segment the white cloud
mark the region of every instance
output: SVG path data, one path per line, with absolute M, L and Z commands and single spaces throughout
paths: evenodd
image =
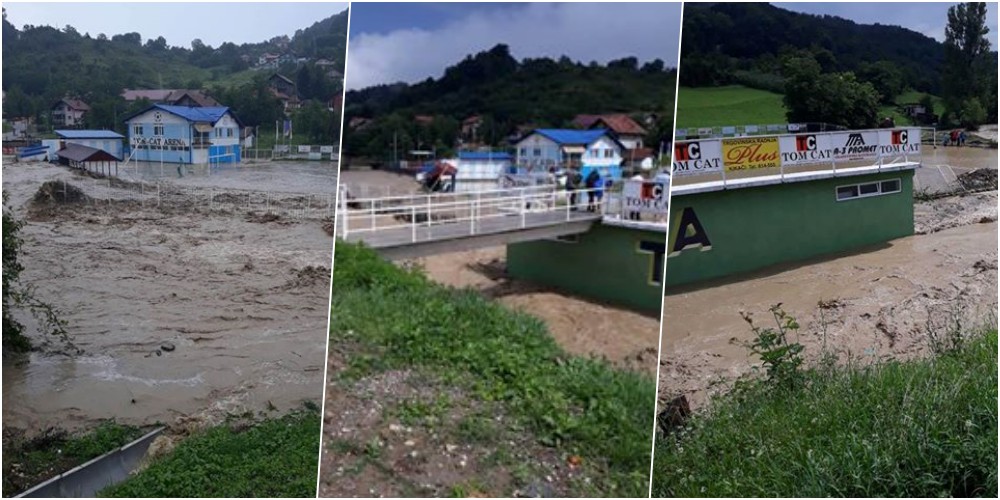
M 351 34 L 347 72 L 348 88 L 355 89 L 397 81 L 412 82 L 441 75 L 444 69 L 470 54 L 486 50 L 499 43 L 508 44 L 515 58 L 569 55 L 573 60 L 606 62 L 615 59 L 632 56 L 644 61 L 660 58 L 669 66 L 676 66 L 680 16 L 680 4 L 658 4 L 565 3 L 561 4 L 528 4 L 515 8 L 476 12 L 433 30 L 413 29 L 399 30 L 384 34 Z

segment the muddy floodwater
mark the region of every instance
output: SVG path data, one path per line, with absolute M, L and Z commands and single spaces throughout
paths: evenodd
M 66 325 L 69 343 L 32 332 L 32 341 L 41 348 L 19 364 L 3 361 L 3 425 L 29 429 L 88 426 L 105 417 L 132 424 L 173 421 L 178 418 L 217 420 L 227 413 L 282 411 L 322 398 L 331 248 L 324 195 L 336 192 L 336 164 L 316 163 L 246 165 L 174 179 L 159 178 L 160 188 L 143 187 L 143 203 L 117 200 L 127 191 L 136 197 L 137 187 L 106 185 L 63 167 L 40 164 L 4 165 L 3 187 L 17 216 L 25 220 L 22 281 L 34 287 L 36 297 L 55 306 Z M 40 204 L 31 200 L 47 180 L 81 188 L 86 201 Z M 286 212 L 264 213 L 264 208 L 282 208 L 282 191 L 315 194 L 295 199 L 300 208 Z M 30 315 L 18 314 L 29 327 L 37 326 Z M 220 208 L 227 195 L 236 201 Z
M 997 296 L 997 190 L 915 202 L 915 235 L 854 252 L 776 267 L 732 279 L 667 290 L 664 306 L 659 398 L 663 401 L 684 394 L 694 407 L 703 406 L 712 394 L 727 391 L 734 379 L 751 372 L 755 364 L 744 345 L 753 335 L 739 313 L 748 312 L 761 327 L 775 324 L 767 309 L 780 302 L 784 310 L 798 319 L 802 327 L 792 340 L 803 343 L 807 357 L 814 359 L 825 349 L 835 353 L 842 359 L 862 362 L 890 358 L 904 358 L 928 355 L 932 336 L 944 334 L 957 318 L 965 325 L 979 325 L 996 320 Z M 941 148 L 923 158 L 924 170 L 937 164 L 954 166 L 958 173 L 976 168 L 997 168 L 997 149 Z
M 571 354 L 605 358 L 616 365 L 655 374 L 660 322 L 656 316 L 591 301 L 521 281 L 511 280 L 505 276 L 506 247 L 490 247 L 471 251 L 455 252 L 417 259 L 415 263 L 423 268 L 430 279 L 449 286 L 474 289 L 511 309 L 522 311 L 542 319 L 557 342 Z M 411 177 L 375 170 L 347 170 L 341 173 L 342 182 L 358 193 L 366 192 L 376 194 L 383 190 L 396 194 L 417 191 L 419 186 Z

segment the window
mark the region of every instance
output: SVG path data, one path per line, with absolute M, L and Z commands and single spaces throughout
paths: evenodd
M 839 201 L 897 193 L 901 192 L 901 179 L 891 179 L 887 180 L 870 182 L 851 185 L 839 186 L 836 189 L 836 200 Z
M 614 150 L 609 148 L 604 150 L 604 157 L 607 158 L 613 158 L 614 154 Z
M 143 125 L 141 124 L 136 124 L 134 125 L 133 126 L 133 135 L 140 136 L 144 135 Z
M 519 155 L 522 156 L 527 156 L 527 148 L 523 148 L 523 147 L 519 149 Z
M 154 133 L 153 131 L 154 136 L 163 136 L 164 134 L 164 126 L 161 124 L 157 124 L 155 125 L 154 126 Z
M 541 155 L 541 149 L 539 148 L 534 148 L 533 151 L 533 156 L 538 157 L 542 156 Z

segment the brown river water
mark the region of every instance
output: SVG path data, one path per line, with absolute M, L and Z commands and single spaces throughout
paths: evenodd
M 750 275 L 667 291 L 664 307 L 659 393 L 661 402 L 685 394 L 693 407 L 702 407 L 711 395 L 728 390 L 733 380 L 752 371 L 755 364 L 744 345 L 753 335 L 739 312 L 749 312 L 760 326 L 774 326 L 768 307 L 778 303 L 802 325 L 795 339 L 804 344 L 806 356 L 815 359 L 825 349 L 838 355 L 839 359 L 865 362 L 879 359 L 924 356 L 930 352 L 930 336 L 944 332 L 956 317 L 965 325 L 997 324 L 997 190 L 962 196 L 952 196 L 914 204 L 916 235 L 857 252 L 766 269 Z M 951 166 L 957 174 L 976 168 L 997 168 L 997 149 L 938 147 L 924 155 L 917 179 L 934 179 L 936 166 Z
M 262 165 L 163 183 L 163 206 L 60 204 L 41 211 L 30 201 L 44 181 L 64 180 L 92 195 L 91 180 L 60 166 L 5 164 L 2 184 L 18 217 L 28 220 L 21 233 L 24 239 L 22 282 L 34 286 L 36 297 L 57 307 L 72 345 L 31 332 L 32 340 L 41 347 L 24 364 L 3 360 L 3 424 L 35 431 L 48 426 L 81 427 L 109 417 L 131 425 L 173 421 L 179 417 L 215 421 L 229 413 L 283 411 L 322 397 L 326 339 L 331 241 L 319 217 L 258 218 L 243 212 L 227 213 L 209 209 L 201 201 L 206 188 L 219 186 L 245 190 L 279 190 L 316 193 L 335 192 L 335 165 Z M 17 316 L 30 327 L 36 325 L 29 314 Z M 308 170 L 309 176 L 296 182 L 294 173 Z M 175 349 L 160 349 L 167 342 Z

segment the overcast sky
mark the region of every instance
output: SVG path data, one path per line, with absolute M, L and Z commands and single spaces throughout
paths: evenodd
M 441 75 L 446 67 L 459 61 L 468 54 L 486 50 L 499 43 L 508 44 L 515 58 L 568 56 L 575 60 L 604 62 L 633 55 L 643 62 L 659 58 L 671 67 L 676 66 L 679 30 L 680 4 L 577 3 L 483 4 L 442 3 L 436 4 L 377 4 L 355 3 L 352 10 L 347 76 L 347 86 L 352 89 L 399 81 L 412 82 Z
M 199 37 L 206 44 L 216 47 L 227 41 L 238 44 L 261 42 L 280 35 L 292 36 L 296 30 L 306 28 L 314 23 L 347 9 L 347 2 L 301 3 L 202 3 L 194 4 L 172 3 L 26 3 L 3 1 L 9 22 L 19 29 L 26 25 L 46 25 L 61 28 L 72 24 L 81 34 L 89 32 L 93 38 L 101 32 L 109 36 L 136 31 L 146 40 L 163 36 L 171 46 L 189 47 L 192 40 Z
M 803 13 L 833 15 L 864 24 L 880 24 L 901 26 L 921 33 L 943 42 L 948 8 L 956 3 L 915 3 L 773 3 L 779 7 Z M 990 30 L 988 37 L 995 51 L 997 44 L 997 2 L 987 3 L 987 25 Z

